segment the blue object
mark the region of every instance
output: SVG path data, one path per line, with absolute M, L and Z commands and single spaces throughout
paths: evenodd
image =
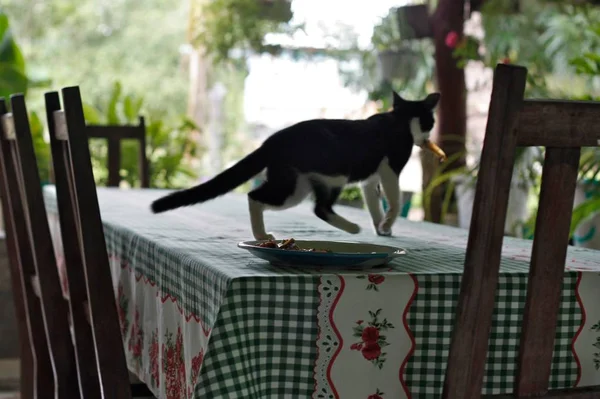
M 306 249 L 312 248 L 325 250 L 329 250 L 332 252 L 314 252 L 262 247 L 258 246 L 262 241 L 247 241 L 238 243 L 238 247 L 247 250 L 256 257 L 266 260 L 277 266 L 302 266 L 365 269 L 387 264 L 393 259 L 406 254 L 404 249 L 395 247 L 365 243 L 355 242 L 325 241 L 310 241 L 296 240 L 295 242 L 298 247 Z M 275 242 L 282 243 L 281 240 Z
M 401 217 L 405 218 L 407 217 L 411 207 L 412 203 L 412 192 L 403 192 L 402 194 L 403 202 L 400 214 Z M 386 198 L 382 195 L 381 200 L 384 213 L 385 212 L 386 212 L 388 208 L 388 204 Z M 406 200 L 404 199 L 407 198 Z

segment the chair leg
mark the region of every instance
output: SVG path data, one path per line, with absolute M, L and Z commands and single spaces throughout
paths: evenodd
M 139 382 L 141 383 L 134 383 L 130 384 L 131 388 L 132 397 L 146 397 L 155 398 L 154 394 L 150 391 L 146 384 Z

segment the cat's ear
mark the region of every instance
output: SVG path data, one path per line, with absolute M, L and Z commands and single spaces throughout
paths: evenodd
M 428 109 L 433 111 L 437 106 L 439 102 L 440 97 L 441 97 L 440 93 L 435 92 L 437 93 L 432 93 L 427 96 L 424 100 L 424 104 Z
M 402 108 L 406 101 L 400 96 L 397 92 L 393 91 L 393 107 L 394 109 L 398 109 Z

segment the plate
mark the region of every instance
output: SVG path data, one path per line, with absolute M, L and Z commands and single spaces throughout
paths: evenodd
M 258 245 L 266 241 L 246 241 L 238 243 L 238 247 L 247 250 L 256 257 L 269 261 L 272 265 L 283 266 L 330 267 L 339 268 L 366 269 L 386 265 L 393 259 L 406 254 L 406 250 L 402 248 L 360 242 L 326 241 L 296 240 L 296 245 L 301 248 L 328 249 L 332 252 L 313 252 L 262 247 Z M 279 244 L 284 240 L 274 240 Z

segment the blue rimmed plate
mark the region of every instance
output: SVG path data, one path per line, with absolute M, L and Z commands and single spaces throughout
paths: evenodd
M 275 265 L 280 266 L 320 267 L 339 268 L 366 269 L 387 264 L 393 259 L 406 254 L 406 250 L 402 248 L 368 243 L 336 241 L 295 240 L 296 245 L 302 249 L 311 249 L 326 250 L 330 252 L 315 252 L 264 247 L 259 246 L 263 241 L 246 241 L 238 243 L 238 247 L 247 250 L 256 257 L 266 260 Z M 284 240 L 275 240 L 279 244 Z

